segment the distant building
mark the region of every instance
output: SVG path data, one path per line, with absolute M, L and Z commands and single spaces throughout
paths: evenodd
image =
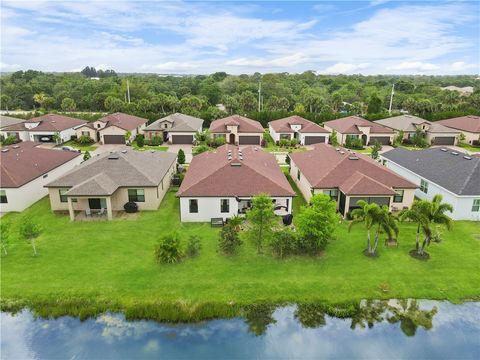
M 474 90 L 474 88 L 470 86 L 464 87 L 450 86 L 446 86 L 448 87 L 442 87 L 442 90 L 455 91 L 459 92 L 462 96 L 468 96 L 472 94 Z

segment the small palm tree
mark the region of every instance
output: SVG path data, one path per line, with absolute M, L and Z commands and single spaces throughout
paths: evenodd
M 237 232 L 240 231 L 241 224 L 243 223 L 244 219 L 241 217 L 237 215 L 235 215 L 228 220 L 228 221 L 230 224 Z
M 371 229 L 373 226 L 378 213 L 380 209 L 378 205 L 374 203 L 370 204 L 363 200 L 360 200 L 356 203 L 361 207 L 352 210 L 351 215 L 353 219 L 349 224 L 348 230 L 350 231 L 353 225 L 360 223 L 364 223 L 367 230 L 367 251 L 369 254 L 373 254 L 371 244 Z
M 390 240 L 394 234 L 396 238 L 399 232 L 399 228 L 397 222 L 398 219 L 390 212 L 388 206 L 382 206 L 376 213 L 373 221 L 377 226 L 375 237 L 374 245 L 372 250 L 372 254 L 376 255 L 376 250 L 377 248 L 379 235 L 382 230 L 387 235 Z
M 416 240 L 416 244 L 415 249 L 417 253 L 419 250 L 419 243 L 420 233 L 422 229 L 422 224 L 428 221 L 426 215 L 425 207 L 427 206 L 427 202 L 421 200 L 417 200 L 412 204 L 411 208 L 402 211 L 399 216 L 400 220 L 403 221 L 409 220 L 417 223 Z

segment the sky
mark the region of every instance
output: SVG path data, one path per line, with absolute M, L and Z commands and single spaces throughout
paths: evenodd
M 388 1 L 384 0 L 362 1 L 287 2 L 283 1 L 232 2 L 216 1 L 205 2 L 167 1 L 45 1 L 1 0 L 1 47 L 0 70 L 6 72 L 30 69 L 45 71 L 79 71 L 87 65 L 102 69 L 113 69 L 117 72 L 192 74 L 205 74 L 222 71 L 232 74 L 278 72 L 300 73 L 309 69 L 322 74 L 480 74 L 480 1 Z

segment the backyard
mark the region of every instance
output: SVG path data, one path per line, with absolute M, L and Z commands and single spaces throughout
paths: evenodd
M 204 304 L 250 304 L 258 302 L 307 301 L 324 301 L 335 303 L 371 298 L 406 298 L 463 300 L 480 298 L 480 228 L 477 222 L 456 222 L 452 231 L 443 231 L 444 242 L 432 244 L 428 249 L 432 259 L 425 262 L 411 258 L 407 253 L 414 245 L 415 225 L 402 223 L 398 248 L 380 248 L 378 259 L 367 258 L 362 254 L 366 241 L 366 231 L 361 227 L 355 227 L 349 234 L 345 222 L 339 225 L 336 235 L 322 255 L 317 257 L 294 257 L 279 261 L 268 254 L 257 256 L 252 244 L 244 243 L 238 255 L 231 257 L 221 256 L 217 251 L 219 229 L 204 223 L 181 224 L 179 220 L 179 204 L 174 191 L 170 189 L 158 211 L 143 212 L 134 220 L 118 220 L 98 222 L 70 222 L 68 216 L 51 214 L 48 198 L 44 198 L 21 214 L 8 214 L 1 220 L 11 222 L 11 239 L 7 256 L 2 254 L 1 269 L 2 307 L 13 308 L 18 304 L 49 308 L 51 312 L 62 312 L 62 303 L 74 314 L 96 313 L 104 308 L 122 311 L 158 303 L 186 307 Z M 202 248 L 199 256 L 174 265 L 160 265 L 154 262 L 153 249 L 161 235 L 177 230 L 185 241 L 189 235 L 198 234 L 201 238 Z M 16 236 L 22 216 L 28 216 L 42 226 L 43 231 L 37 242 L 38 256 L 34 258 L 30 245 Z M 300 195 L 295 199 L 294 210 L 297 211 L 303 200 Z

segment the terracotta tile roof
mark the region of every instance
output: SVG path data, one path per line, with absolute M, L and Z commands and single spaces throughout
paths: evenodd
M 106 122 L 107 124 L 102 130 L 111 126 L 115 126 L 128 131 L 131 131 L 144 124 L 149 121 L 146 119 L 131 115 L 123 113 L 118 112 L 116 113 L 110 114 L 106 116 L 99 119 L 99 121 Z
M 298 131 L 301 133 L 330 133 L 326 130 L 324 128 L 313 122 L 296 115 L 294 115 L 289 117 L 269 122 L 269 125 L 278 133 L 292 133 L 294 132 L 290 126 L 291 125 L 302 125 L 302 128 Z
M 359 134 L 361 133 L 358 127 L 370 127 L 370 133 L 381 133 L 390 134 L 394 133 L 392 130 L 380 124 L 374 123 L 360 117 L 356 116 L 347 117 L 329 121 L 324 123 L 324 125 L 336 130 L 338 132 L 344 134 Z
M 210 125 L 210 132 L 215 133 L 227 133 L 229 132 L 226 127 L 228 125 L 238 125 L 238 133 L 263 133 L 264 130 L 261 124 L 257 121 L 238 115 L 233 115 L 222 119 L 218 119 L 214 121 Z
M 54 132 L 59 132 L 67 129 L 74 128 L 87 123 L 87 121 L 71 117 L 55 114 L 47 114 L 42 116 L 33 118 L 21 123 L 16 124 L 6 127 L 1 130 L 8 131 L 22 131 L 39 132 L 43 131 Z M 31 124 L 34 123 L 38 123 L 38 125 L 30 129 L 26 128 L 25 124 Z
M 226 144 L 211 152 L 207 152 L 194 156 L 184 179 L 176 196 L 180 197 L 197 196 L 253 196 L 263 192 L 273 196 L 296 196 L 294 192 L 278 165 L 273 155 L 264 151 L 260 148 L 255 146 L 246 147 L 241 150 L 233 145 Z M 231 151 L 231 158 L 229 159 L 229 151 Z
M 347 195 L 365 195 L 386 194 L 395 195 L 395 191 L 385 185 L 358 171 L 355 171 L 352 175 L 347 178 L 339 187 L 342 192 Z
M 73 159 L 81 155 L 80 153 L 66 151 L 41 148 L 37 147 L 38 143 L 27 141 L 10 146 L 4 147 L 0 153 L 0 187 L 5 188 L 17 188 L 39 177 Z
M 452 128 L 469 132 L 480 133 L 480 116 L 469 115 L 467 116 L 463 116 L 444 120 L 436 121 L 435 123 L 443 125 Z
M 290 158 L 313 187 L 321 189 L 338 188 L 342 186 L 350 192 L 354 188 L 358 191 L 368 192 L 380 190 L 379 183 L 389 188 L 416 188 L 417 186 L 413 183 L 396 174 L 372 159 L 362 154 L 353 153 L 341 148 L 337 151 L 334 147 L 324 144 L 316 144 L 313 150 L 304 152 L 291 153 Z M 374 179 L 374 183 L 368 179 L 360 179 L 359 175 L 355 175 L 357 172 L 371 179 Z M 386 189 L 382 188 L 380 194 L 386 194 Z M 353 175 L 354 179 L 350 179 Z

